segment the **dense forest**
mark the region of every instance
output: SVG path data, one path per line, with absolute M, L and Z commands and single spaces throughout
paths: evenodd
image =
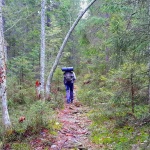
M 32 149 L 41 150 L 31 147 L 31 141 L 40 134 L 43 130 L 49 133 L 50 138 L 45 143 L 42 148 L 46 150 L 54 150 L 53 140 L 57 135 L 57 130 L 61 131 L 62 126 L 57 117 L 57 111 L 65 109 L 65 88 L 63 82 L 63 73 L 61 68 L 65 66 L 73 66 L 77 79 L 75 82 L 76 98 L 75 98 L 79 105 L 80 109 L 87 108 L 86 115 L 91 122 L 88 128 L 90 134 L 88 137 L 91 142 L 100 148 L 90 148 L 75 146 L 69 149 L 76 150 L 97 150 L 101 149 L 126 150 L 145 150 L 150 149 L 150 42 L 150 0 L 48 0 L 0 0 L 0 94 L 1 98 L 0 109 L 0 149 L 7 150 L 28 150 Z M 67 109 L 74 109 L 73 103 Z M 67 150 L 67 148 L 60 148 L 60 150 Z M 81 122 L 83 116 L 81 115 Z

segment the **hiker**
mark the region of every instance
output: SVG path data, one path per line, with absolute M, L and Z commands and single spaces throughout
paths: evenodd
M 73 96 L 74 82 L 76 80 L 76 76 L 74 72 L 73 71 L 73 67 L 66 67 L 61 69 L 63 70 L 61 71 L 64 71 L 64 83 L 66 90 L 66 95 L 67 103 L 73 103 Z

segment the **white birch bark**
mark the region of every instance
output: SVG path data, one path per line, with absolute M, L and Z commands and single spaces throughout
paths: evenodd
M 5 58 L 5 62 L 7 62 L 7 43 L 8 42 L 4 41 L 4 48 Z M 4 32 L 3 31 L 3 33 L 4 33 Z
M 79 15 L 71 27 L 66 36 L 61 46 L 57 55 L 54 63 L 50 71 L 46 84 L 46 99 L 48 99 L 50 95 L 50 88 L 51 82 L 53 75 L 54 72 L 58 64 L 62 54 L 64 48 L 72 32 L 82 17 L 85 13 L 90 7 L 91 6 L 95 3 L 93 2 L 96 2 L 96 0 L 92 0 L 90 4 L 89 2 L 89 4 Z
M 46 0 L 41 0 L 41 46 L 40 61 L 40 84 L 41 82 L 40 89 L 40 95 L 42 100 L 45 100 L 44 94 L 45 90 L 44 91 L 45 77 L 44 79 L 45 73 L 45 8 Z
M 0 0 L 0 94 L 2 106 L 2 119 L 3 125 L 5 129 L 5 132 L 9 131 L 10 129 L 11 131 L 11 124 L 8 111 L 7 102 L 7 95 L 6 80 L 6 65 L 5 58 L 4 45 L 4 41 L 3 26 L 2 11 L 2 0 Z

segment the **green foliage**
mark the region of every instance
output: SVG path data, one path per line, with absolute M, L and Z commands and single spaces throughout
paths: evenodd
M 39 101 L 38 101 L 32 105 L 27 113 L 29 121 L 28 119 L 27 122 L 28 120 L 28 125 L 31 126 L 35 127 L 35 130 L 38 131 L 38 129 L 39 129 L 44 126 L 46 126 L 51 119 L 53 119 L 54 115 L 53 117 L 53 113 L 51 109 L 51 105 L 47 102 L 47 103 Z
M 54 113 L 52 109 L 52 104 L 48 102 L 37 101 L 33 103 L 31 103 L 28 105 L 16 105 L 13 109 L 12 105 L 10 111 L 10 116 L 13 126 L 13 133 L 6 138 L 5 141 L 10 142 L 16 141 L 16 140 L 21 142 L 21 141 L 25 140 L 26 136 L 31 136 L 35 134 L 39 134 L 42 129 L 45 128 L 50 128 L 50 126 L 54 126 L 50 123 L 52 123 L 52 120 L 56 120 L 55 117 Z M 23 122 L 19 122 L 19 118 L 24 115 L 25 119 Z M 52 129 L 53 129 L 52 127 L 51 131 L 52 133 Z
M 11 147 L 13 148 L 11 149 L 18 150 L 22 150 L 20 149 L 26 150 L 30 150 L 31 149 L 29 145 L 26 143 L 13 143 Z
M 119 34 L 117 33 L 122 32 L 123 32 L 124 27 L 125 27 L 123 23 L 124 23 L 123 20 L 123 18 L 118 15 L 114 15 L 116 14 L 112 15 L 111 19 L 110 20 L 110 27 L 109 28 L 111 32 Z
M 80 83 L 82 88 L 78 90 L 78 98 L 86 104 L 90 106 L 95 110 L 90 112 L 90 118 L 94 121 L 91 127 L 92 135 L 92 139 L 95 143 L 104 145 L 105 149 L 131 149 L 133 144 L 141 143 L 140 147 L 142 147 L 142 143 L 148 140 L 148 130 L 147 126 L 143 126 L 138 128 L 138 125 L 143 123 L 144 119 L 149 117 L 149 111 L 147 103 L 143 98 L 147 99 L 147 96 L 143 90 L 143 89 L 148 83 L 147 67 L 144 63 L 132 62 L 132 59 L 127 61 L 117 69 L 112 69 L 106 74 L 101 74 L 97 71 L 103 71 L 100 67 L 96 66 L 96 69 L 89 75 L 88 70 L 84 70 L 86 73 L 83 78 L 84 84 L 81 80 Z M 134 109 L 135 111 L 133 115 L 131 112 L 131 98 L 132 100 L 131 93 L 131 73 L 132 75 L 132 85 L 134 88 L 134 102 L 135 104 Z M 92 63 L 90 68 L 95 68 L 94 63 Z
M 149 112 L 149 106 L 147 105 L 136 105 L 135 108 L 135 115 L 138 119 L 142 119 L 146 118 L 150 115 Z
M 47 128 L 48 128 L 51 135 L 57 135 L 57 131 L 61 129 L 62 125 L 58 122 L 56 121 L 58 120 L 53 120 L 55 119 L 52 120 L 48 123 Z
M 32 76 L 33 79 L 32 67 L 33 67 L 31 63 L 26 56 L 21 56 L 19 57 L 14 58 L 8 63 L 8 67 L 11 69 L 10 74 L 11 75 L 15 75 L 13 74 L 18 75 L 15 77 L 19 78 L 17 79 L 21 81 L 19 82 L 23 82 L 25 80 L 23 79 L 28 77 L 30 80 Z
M 149 1 L 136 1 L 112 0 L 107 0 L 103 1 L 96 1 L 89 11 L 89 17 L 83 20 L 78 24 L 77 29 L 71 35 L 59 66 L 70 65 L 76 66 L 77 76 L 79 86 L 78 93 L 78 99 L 95 109 L 91 112 L 90 116 L 93 121 L 91 128 L 92 134 L 92 140 L 96 143 L 104 145 L 105 149 L 127 150 L 132 148 L 132 144 L 141 144 L 148 140 L 148 129 L 146 119 L 149 118 L 148 94 L 149 78 L 147 71 L 147 64 L 149 61 L 149 36 L 148 34 L 150 30 L 149 26 Z M 40 23 L 40 12 L 40 5 L 39 1 L 25 0 L 21 1 L 11 0 L 6 0 L 3 12 L 5 20 L 4 32 L 8 50 L 8 64 L 7 79 L 8 103 L 10 110 L 11 118 L 17 139 L 21 141 L 24 134 L 28 129 L 36 133 L 43 126 L 49 128 L 50 132 L 55 135 L 57 129 L 61 126 L 54 118 L 52 109 L 63 108 L 63 102 L 62 98 L 65 92 L 62 73 L 60 69 L 56 69 L 51 88 L 51 99 L 50 103 L 34 102 L 35 96 L 35 78 L 39 78 Z M 80 0 L 73 1 L 67 0 L 57 0 L 52 3 L 48 2 L 47 7 L 51 9 L 46 13 L 50 20 L 50 27 L 46 27 L 46 69 L 45 78 L 47 76 L 57 53 L 63 38 L 66 34 L 81 9 Z M 26 119 L 23 123 L 18 123 L 18 119 L 21 115 L 25 115 Z M 14 148 L 22 149 L 23 145 L 13 144 Z M 130 111 L 134 107 L 134 114 Z M 135 102 L 132 107 L 131 102 Z
M 63 79 L 63 73 L 60 68 L 56 69 L 55 71 L 53 79 L 53 82 L 51 86 L 51 97 L 52 107 L 53 109 L 58 108 L 62 108 L 64 103 L 63 98 L 64 93 L 61 92 L 66 90 L 64 90 Z
M 133 143 L 134 144 L 139 144 L 139 140 L 142 146 L 142 143 L 148 140 L 148 136 L 149 136 L 147 127 L 142 127 L 139 131 L 139 128 L 134 127 L 136 126 L 129 125 L 124 122 L 123 127 L 119 128 L 116 128 L 115 125 L 115 121 L 114 114 L 119 110 L 113 111 L 113 107 L 111 105 L 108 109 L 108 104 L 106 105 L 99 105 L 99 109 L 96 111 L 91 112 L 90 118 L 93 120 L 93 124 L 91 125 L 92 137 L 92 141 L 98 144 L 103 144 L 106 150 L 107 149 L 131 149 Z M 118 117 L 122 115 L 119 112 L 118 116 L 119 115 Z M 108 114 L 109 111 L 109 116 Z M 129 120 L 129 117 L 128 118 Z
M 18 79 L 14 78 L 16 77 L 12 77 L 7 79 L 8 83 L 7 82 L 8 87 L 11 87 L 8 90 L 8 104 L 11 108 L 14 104 L 14 107 L 17 103 L 20 104 L 28 104 L 32 102 L 33 102 L 33 101 L 35 98 L 36 92 L 35 94 L 35 89 L 34 84 L 36 84 L 30 81 L 27 81 L 21 84 L 21 85 L 17 83 L 19 82 Z
M 58 83 L 57 87 L 58 85 L 59 87 L 59 83 L 63 81 L 63 73 L 60 68 L 59 68 L 55 70 L 54 77 L 54 81 Z
M 90 18 L 89 18 L 86 23 L 88 26 L 93 27 L 94 27 L 98 25 L 102 25 L 101 26 L 105 24 L 106 23 L 106 19 L 101 17 L 94 16 Z

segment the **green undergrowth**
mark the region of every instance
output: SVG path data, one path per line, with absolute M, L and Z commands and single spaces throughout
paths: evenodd
M 7 144 L 11 145 L 13 150 L 21 149 L 19 150 L 24 149 L 21 147 L 26 147 L 26 149 L 28 149 L 29 141 L 30 141 L 35 138 L 40 136 L 42 131 L 45 130 L 53 137 L 55 137 L 57 133 L 57 131 L 61 128 L 61 124 L 58 121 L 56 117 L 56 109 L 61 109 L 64 107 L 64 103 L 63 99 L 65 92 L 64 86 L 62 82 L 62 76 L 59 74 L 63 74 L 59 68 L 55 73 L 54 75 L 53 82 L 51 86 L 51 91 L 50 95 L 49 100 L 48 100 L 44 102 L 36 98 L 35 88 L 33 86 L 34 84 L 32 80 L 29 85 L 24 83 L 21 87 L 14 84 L 17 80 L 11 80 L 8 82 L 9 86 L 8 97 L 8 105 L 10 118 L 12 125 L 12 131 L 13 132 L 8 135 L 4 135 L 2 126 L 0 126 L 0 149 L 3 147 L 7 146 Z M 26 117 L 24 118 L 26 119 L 21 122 L 19 121 L 20 117 Z M 0 116 L 2 119 L 2 115 L 0 112 Z M 16 85 L 15 87 L 12 85 Z
M 20 149 L 25 150 L 31 150 L 31 147 L 27 144 L 29 143 L 13 143 L 11 147 L 12 149 L 17 150 L 22 150 Z
M 144 64 L 133 63 L 127 62 L 116 69 L 111 69 L 107 72 L 103 70 L 105 68 L 101 68 L 101 64 L 97 64 L 96 68 L 90 64 L 87 67 L 89 70 L 83 68 L 82 76 L 82 80 L 79 81 L 78 86 L 77 97 L 83 104 L 87 105 L 92 109 L 89 113 L 89 117 L 92 121 L 92 125 L 90 126 L 91 134 L 91 140 L 95 143 L 101 145 L 103 149 L 123 150 L 138 149 L 144 150 L 145 149 L 150 149 L 150 122 L 150 116 L 148 100 L 149 99 L 148 90 L 148 76 L 144 73 L 148 70 Z
M 61 127 L 61 124 L 57 121 L 55 109 L 64 107 L 63 106 L 63 102 L 58 105 L 56 104 L 60 102 L 60 100 L 58 99 L 56 100 L 54 95 L 54 99 L 52 96 L 51 101 L 43 102 L 39 100 L 36 101 L 29 104 L 20 105 L 18 104 L 11 106 L 9 111 L 10 115 L 11 123 L 12 121 L 13 132 L 9 135 L 5 136 L 4 134 L 3 136 L 3 130 L 0 126 L 0 140 L 2 144 L 0 146 L 4 146 L 8 144 L 8 143 L 11 145 L 12 149 L 17 150 L 21 149 L 25 146 L 26 147 L 27 150 L 29 146 L 29 142 L 31 140 L 37 136 L 37 137 L 41 134 L 42 130 L 46 129 L 52 137 L 56 136 L 57 132 Z M 25 116 L 25 120 L 22 121 L 24 122 L 19 122 L 19 118 L 23 116 L 24 118 Z M 28 146 L 26 146 L 24 145 L 28 145 Z
M 141 149 L 147 149 L 147 148 L 149 144 L 149 128 L 148 124 L 140 126 L 140 120 L 139 122 L 135 120 L 134 116 L 124 112 L 124 113 L 118 113 L 112 112 L 105 106 L 101 106 L 103 105 L 99 106 L 99 110 L 94 110 L 90 112 L 89 116 L 93 122 L 90 128 L 92 132 L 91 139 L 94 143 L 98 144 L 102 144 L 104 147 L 104 149 L 124 150 L 126 150 L 133 149 L 131 148 L 135 145 Z M 139 114 L 135 114 L 135 116 L 137 115 Z M 123 108 L 122 111 L 123 112 Z

